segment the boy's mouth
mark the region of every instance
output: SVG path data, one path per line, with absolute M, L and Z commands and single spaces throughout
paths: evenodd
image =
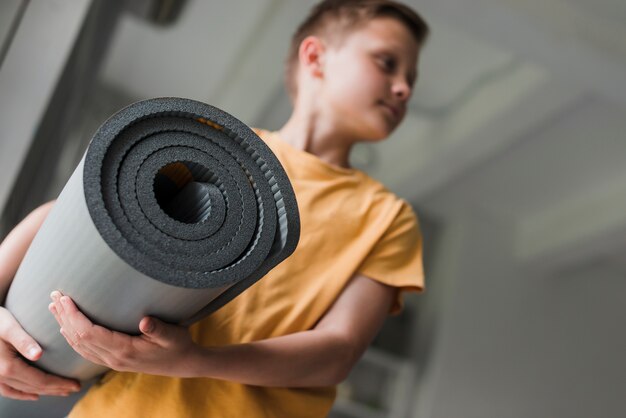
M 388 103 L 389 102 L 381 101 L 380 104 L 387 109 L 388 109 L 395 119 L 398 119 L 400 116 L 400 108 Z

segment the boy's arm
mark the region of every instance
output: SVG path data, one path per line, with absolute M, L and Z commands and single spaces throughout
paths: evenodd
M 63 378 L 48 374 L 26 364 L 20 357 L 18 353 L 32 361 L 39 359 L 42 354 L 41 347 L 21 327 L 10 312 L 3 307 L 0 307 L 0 395 L 13 398 L 27 400 L 35 400 L 40 395 L 64 395 L 79 389 L 79 385 L 72 380 Z M 14 228 L 0 245 L 0 300 L 4 301 L 6 293 L 21 262 L 36 233 L 43 222 L 54 202 L 49 202 L 36 209 Z
M 250 343 L 218 347 L 201 347 L 193 343 L 186 329 L 161 322 L 152 318 L 144 318 L 139 325 L 143 335 L 136 337 L 110 331 L 93 324 L 78 311 L 69 297 L 60 297 L 57 291 L 50 307 L 62 328 L 62 332 L 77 352 L 87 359 L 121 371 L 132 371 L 152 374 L 185 377 L 208 377 L 261 386 L 297 387 L 327 386 L 336 384 L 343 380 L 377 333 L 389 311 L 395 290 L 390 287 L 360 275 L 355 275 L 328 312 L 312 330 Z
M 201 356 L 203 360 L 199 364 L 204 374 L 217 378 L 236 381 L 253 385 L 298 387 L 335 385 L 344 380 L 380 329 L 390 309 L 395 289 L 360 275 L 355 275 L 331 308 L 313 330 L 293 334 L 257 342 L 226 347 L 208 348 Z

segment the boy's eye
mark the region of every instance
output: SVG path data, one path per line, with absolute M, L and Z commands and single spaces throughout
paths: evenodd
M 378 59 L 379 64 L 383 70 L 390 72 L 394 70 L 396 66 L 396 62 L 394 58 L 387 56 L 379 56 Z

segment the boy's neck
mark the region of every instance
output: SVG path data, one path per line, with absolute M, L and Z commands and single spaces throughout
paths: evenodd
M 325 162 L 334 165 L 345 168 L 350 168 L 349 159 L 352 143 L 348 141 L 343 140 L 339 133 L 334 130 L 331 124 L 323 123 L 318 116 L 312 113 L 304 115 L 294 111 L 288 121 L 278 132 L 281 139 L 296 148 L 315 155 Z

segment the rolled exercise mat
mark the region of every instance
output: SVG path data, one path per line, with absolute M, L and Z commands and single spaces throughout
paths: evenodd
M 138 323 L 143 316 L 151 315 L 168 322 L 188 325 L 213 312 L 254 283 L 293 252 L 299 239 L 300 223 L 295 196 L 284 169 L 265 143 L 244 124 L 229 114 L 207 104 L 181 98 L 159 98 L 132 104 L 111 117 L 96 132 L 82 160 L 70 178 L 30 247 L 9 289 L 6 305 L 26 331 L 40 343 L 44 351 L 36 366 L 55 374 L 87 381 L 106 370 L 87 361 L 75 353 L 59 333 L 57 324 L 47 308 L 52 290 L 58 289 L 73 298 L 81 310 L 94 322 L 122 332 L 138 334 Z M 12 403 L 23 405 L 28 402 L 1 399 L 0 416 L 21 416 L 6 412 Z M 51 416 L 47 409 L 42 416 Z

